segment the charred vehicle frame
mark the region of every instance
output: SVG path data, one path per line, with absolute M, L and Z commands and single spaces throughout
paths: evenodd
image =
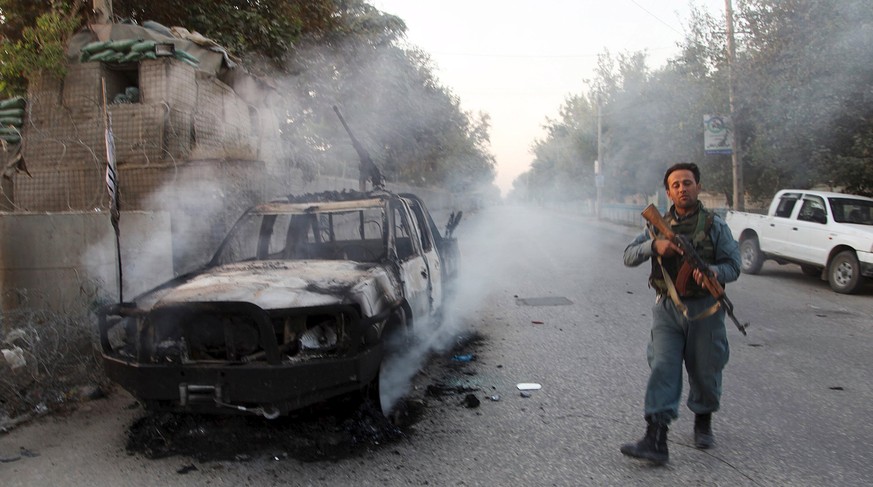
M 459 257 L 457 242 L 451 235 L 461 216 L 453 213 L 442 236 L 422 200 L 415 196 L 379 190 L 370 192 L 330 192 L 297 197 L 291 196 L 253 207 L 238 220 L 210 262 L 200 270 L 176 278 L 136 298 L 134 302 L 110 305 L 99 312 L 99 332 L 103 363 L 108 376 L 152 409 L 208 413 L 250 412 L 270 418 L 356 390 L 378 397 L 380 371 L 387 353 L 402 345 L 416 327 L 437 326 L 446 288 L 457 274 Z

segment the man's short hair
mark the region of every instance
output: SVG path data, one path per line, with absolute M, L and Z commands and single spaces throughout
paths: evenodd
M 688 170 L 692 172 L 696 183 L 700 183 L 700 171 L 698 167 L 695 163 L 677 163 L 667 169 L 663 179 L 664 187 L 669 190 L 668 183 L 668 179 L 671 173 L 680 170 Z

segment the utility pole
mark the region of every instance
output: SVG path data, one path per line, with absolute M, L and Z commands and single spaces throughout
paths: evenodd
M 602 195 L 602 188 L 604 184 L 604 177 L 602 173 L 602 156 L 602 115 L 600 94 L 598 93 L 596 102 L 597 116 L 597 157 L 594 166 L 596 190 L 595 213 L 597 219 L 601 219 Z
M 732 0 L 725 0 L 727 31 L 726 29 L 728 56 L 729 98 L 729 105 L 731 124 L 730 128 L 731 146 L 732 173 L 733 177 L 733 209 L 739 211 L 744 211 L 744 190 L 742 160 L 738 153 L 739 151 L 737 132 L 737 121 L 735 108 L 734 89 L 734 70 L 736 55 L 734 40 L 733 15 Z

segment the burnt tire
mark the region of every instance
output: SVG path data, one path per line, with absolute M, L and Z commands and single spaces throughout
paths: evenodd
M 398 388 L 403 386 L 403 374 L 398 360 L 402 359 L 409 345 L 410 339 L 402 318 L 400 321 L 390 325 L 383 335 L 383 354 L 378 375 L 369 386 L 369 398 L 382 412 L 384 416 L 390 418 L 401 399 Z
M 740 245 L 741 265 L 741 272 L 748 274 L 757 274 L 760 270 L 763 264 L 764 259 L 759 246 L 758 239 L 754 237 L 743 240 Z
M 856 292 L 860 289 L 862 282 L 859 262 L 853 250 L 847 250 L 837 254 L 831 261 L 827 271 L 829 284 L 833 291 L 843 294 L 852 294 Z
M 808 265 L 801 265 L 800 267 L 803 274 L 812 277 L 821 277 L 822 269 L 819 267 Z

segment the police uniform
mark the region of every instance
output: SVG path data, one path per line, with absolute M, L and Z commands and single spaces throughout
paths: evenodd
M 649 281 L 658 294 L 653 310 L 651 337 L 647 352 L 651 373 L 648 381 L 645 400 L 645 414 L 648 422 L 665 426 L 678 417 L 678 409 L 683 379 L 683 361 L 688 372 L 689 387 L 688 408 L 697 415 L 708 415 L 718 410 L 722 388 L 722 371 L 729 358 L 729 349 L 724 322 L 725 311 L 715 306 L 717 301 L 696 283 L 687 270 L 683 273 L 681 256 L 659 257 L 653 253 L 653 238 L 650 230 L 638 235 L 624 251 L 625 266 L 637 266 L 648 260 L 652 260 L 652 271 Z M 698 201 L 698 208 L 679 219 L 673 206 L 664 218 L 674 232 L 688 237 L 703 260 L 709 264 L 722 284 L 736 280 L 740 272 L 740 257 L 738 245 L 732 236 L 729 228 L 722 218 L 706 209 Z M 668 274 L 681 302 L 678 306 L 670 296 L 669 285 L 662 274 L 662 270 Z

